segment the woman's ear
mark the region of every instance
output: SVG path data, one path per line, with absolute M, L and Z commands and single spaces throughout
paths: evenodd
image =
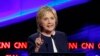
M 40 21 L 39 24 L 40 28 L 42 25 L 42 23 Z

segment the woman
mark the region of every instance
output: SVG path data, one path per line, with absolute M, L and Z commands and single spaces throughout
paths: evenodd
M 36 22 L 37 20 L 38 32 L 36 33 L 31 35 L 28 39 L 28 44 L 29 54 L 32 55 L 32 53 L 65 53 L 67 50 L 67 44 L 66 39 L 67 41 L 66 36 L 63 32 L 57 31 L 55 31 L 55 29 L 57 25 L 58 21 L 56 12 L 53 8 L 46 6 L 44 7 L 42 7 L 38 12 Z

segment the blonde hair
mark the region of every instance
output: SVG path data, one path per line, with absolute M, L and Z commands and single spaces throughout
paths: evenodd
M 56 20 L 55 24 L 56 22 L 56 26 L 58 22 L 56 10 L 51 7 L 45 6 L 43 7 L 41 7 L 37 14 L 36 20 L 37 24 L 37 31 L 41 32 L 40 21 L 40 19 L 44 16 L 44 12 L 49 11 L 50 13 L 51 11 L 54 16 Z

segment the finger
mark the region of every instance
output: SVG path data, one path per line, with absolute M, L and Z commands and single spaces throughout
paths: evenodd
M 35 43 L 38 44 L 39 44 L 40 40 L 37 38 L 36 37 Z
M 37 38 L 36 42 L 39 43 L 41 42 L 41 39 L 39 38 Z
M 41 32 L 39 35 L 39 38 L 43 39 Z
M 37 38 L 36 41 L 36 43 L 41 44 L 42 41 L 41 38 Z
M 43 44 L 43 40 L 39 40 L 41 41 L 37 41 L 39 42 L 36 44 L 41 45 Z

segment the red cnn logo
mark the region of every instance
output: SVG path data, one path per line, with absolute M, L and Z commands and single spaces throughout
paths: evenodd
M 15 48 L 18 49 L 26 49 L 27 47 L 27 42 L 15 42 L 14 45 Z

